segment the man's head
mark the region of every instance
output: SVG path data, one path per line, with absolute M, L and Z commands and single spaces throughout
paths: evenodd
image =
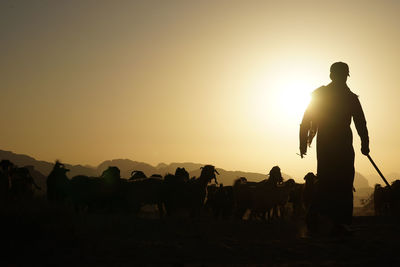
M 336 62 L 332 64 L 330 68 L 330 77 L 333 82 L 346 83 L 348 75 L 349 77 L 349 68 L 347 64 L 343 62 Z

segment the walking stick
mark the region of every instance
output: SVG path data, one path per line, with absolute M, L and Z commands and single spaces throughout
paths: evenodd
M 374 167 L 387 186 L 390 188 L 390 185 L 381 172 L 377 166 L 374 162 L 369 154 L 367 156 L 371 163 Z

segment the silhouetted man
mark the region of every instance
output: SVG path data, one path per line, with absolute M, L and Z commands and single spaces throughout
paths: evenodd
M 321 214 L 331 219 L 335 226 L 333 229 L 347 229 L 343 226 L 351 223 L 353 207 L 353 183 L 355 171 L 354 166 L 354 152 L 352 142 L 351 119 L 353 118 L 357 131 L 361 139 L 361 152 L 365 155 L 369 155 L 369 140 L 365 117 L 357 95 L 351 92 L 346 83 L 349 72 L 348 64 L 341 62 L 335 62 L 330 69 L 330 77 L 332 82 L 315 90 L 312 94 L 312 99 L 304 115 L 300 128 L 300 156 L 304 156 L 314 136 L 317 135 L 317 175 L 318 179 L 317 192 L 314 197 L 307 218 L 309 230 L 315 229 L 316 215 Z

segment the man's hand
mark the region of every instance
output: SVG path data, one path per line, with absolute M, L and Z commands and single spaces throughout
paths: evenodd
M 300 155 L 302 159 L 306 154 L 307 150 L 307 146 L 303 146 L 305 147 L 300 147 Z
M 361 149 L 362 154 L 364 155 L 368 155 L 370 152 L 369 146 L 362 146 Z
M 362 140 L 361 145 L 361 151 L 363 155 L 368 155 L 370 151 L 369 147 L 369 143 L 368 139 L 366 140 Z

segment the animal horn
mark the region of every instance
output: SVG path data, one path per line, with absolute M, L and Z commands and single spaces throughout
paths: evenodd
M 215 169 L 215 173 L 219 175 L 220 175 L 218 171 Z

